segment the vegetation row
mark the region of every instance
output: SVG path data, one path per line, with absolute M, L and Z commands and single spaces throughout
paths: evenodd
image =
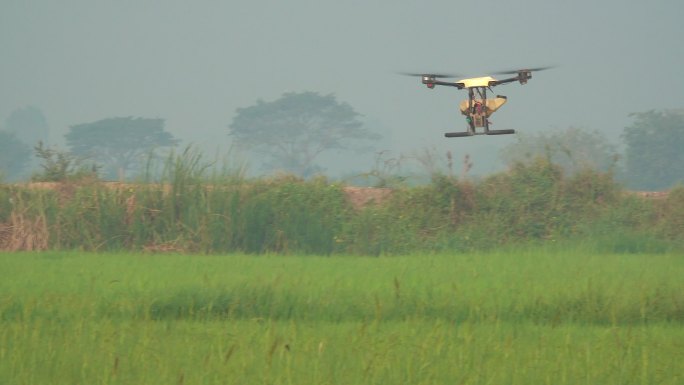
M 347 254 L 368 255 L 478 250 L 526 242 L 591 242 L 605 251 L 632 252 L 646 251 L 653 252 L 681 248 L 684 231 L 684 188 L 675 188 L 663 199 L 648 199 L 626 192 L 609 174 L 588 169 L 568 176 L 560 168 L 544 158 L 514 165 L 509 170 L 478 181 L 435 174 L 428 185 L 395 188 L 381 201 L 370 202 L 360 207 L 349 200 L 343 184 L 333 183 L 322 177 L 305 180 L 290 175 L 252 180 L 227 172 L 210 172 L 198 154 L 187 151 L 170 157 L 160 179 L 115 187 L 86 179 L 61 183 L 50 189 L 8 184 L 0 186 L 0 248 L 6 250 L 78 250 L 95 251 L 137 250 L 209 253 L 243 252 L 248 253 Z

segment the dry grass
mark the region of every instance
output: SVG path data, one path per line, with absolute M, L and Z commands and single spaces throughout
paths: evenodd
M 670 241 L 680 239 L 682 196 L 677 191 L 656 193 L 626 192 L 613 183 L 609 176 L 590 174 L 565 181 L 553 166 L 544 163 L 518 168 L 475 184 L 449 177 L 433 178 L 431 185 L 396 188 L 380 188 L 341 186 L 323 178 L 306 181 L 289 175 L 271 179 L 230 181 L 219 178 L 206 178 L 182 171 L 158 183 L 78 182 L 48 182 L 3 186 L 0 204 L 0 250 L 82 249 L 87 250 L 143 250 L 150 253 L 203 252 L 291 253 L 298 252 L 323 254 L 346 253 L 367 255 L 400 254 L 423 250 L 427 251 L 487 249 L 502 244 L 541 240 L 573 239 L 608 232 L 618 239 L 640 237 L 637 243 L 664 238 L 663 248 L 670 248 Z
M 10 223 L 0 223 L 0 250 L 5 251 L 34 251 L 47 250 L 49 235 L 45 217 L 41 215 L 31 219 L 26 218 L 23 214 L 12 213 L 10 219 Z
M 185 248 L 184 248 L 174 241 L 175 242 L 156 243 L 152 243 L 144 246 L 143 251 L 147 253 L 184 253 L 186 252 Z
M 391 188 L 355 187 L 347 186 L 343 188 L 347 198 L 355 209 L 360 209 L 371 203 L 380 204 L 390 197 L 393 191 Z
M 653 199 L 665 199 L 668 197 L 669 193 L 668 191 L 632 191 L 634 192 L 630 192 L 630 193 L 642 198 Z

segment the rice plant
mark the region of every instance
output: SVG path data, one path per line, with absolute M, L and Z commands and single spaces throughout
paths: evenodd
M 370 258 L 345 256 L 298 256 L 99 254 L 75 252 L 52 252 L 0 254 L 0 382 L 13 384 L 134 383 L 156 384 L 177 383 L 317 383 L 428 384 L 531 383 L 680 384 L 684 372 L 680 352 L 684 337 L 684 308 L 682 303 L 684 262 L 680 255 L 595 254 L 580 247 L 575 249 L 522 248 L 498 252 Z

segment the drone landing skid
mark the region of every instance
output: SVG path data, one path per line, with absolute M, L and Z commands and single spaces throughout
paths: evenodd
M 501 130 L 488 130 L 484 132 L 467 131 L 465 132 L 456 132 L 444 133 L 445 137 L 467 137 L 477 135 L 500 135 L 515 134 L 515 129 L 503 129 Z
M 488 135 L 498 135 L 515 134 L 515 130 L 513 129 L 503 129 L 501 130 L 490 130 L 484 134 Z

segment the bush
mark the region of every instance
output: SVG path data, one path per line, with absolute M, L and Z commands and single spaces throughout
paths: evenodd
M 206 175 L 209 169 L 196 152 L 187 151 L 169 158 L 159 180 L 131 185 L 96 183 L 62 183 L 52 191 L 4 186 L 0 191 L 0 221 L 5 233 L 11 229 L 12 214 L 21 215 L 26 231 L 49 231 L 48 246 L 55 249 L 175 251 L 180 252 L 220 253 L 232 252 L 267 253 L 392 255 L 410 253 L 479 250 L 531 242 L 583 241 L 604 249 L 625 252 L 655 252 L 681 246 L 684 212 L 684 187 L 675 188 L 665 200 L 649 200 L 623 191 L 610 174 L 587 170 L 566 177 L 560 168 L 544 159 L 517 164 L 509 170 L 477 182 L 436 174 L 428 185 L 396 188 L 382 201 L 355 208 L 348 200 L 342 185 L 331 183 L 323 177 L 307 180 L 287 175 L 257 180 L 221 174 Z

